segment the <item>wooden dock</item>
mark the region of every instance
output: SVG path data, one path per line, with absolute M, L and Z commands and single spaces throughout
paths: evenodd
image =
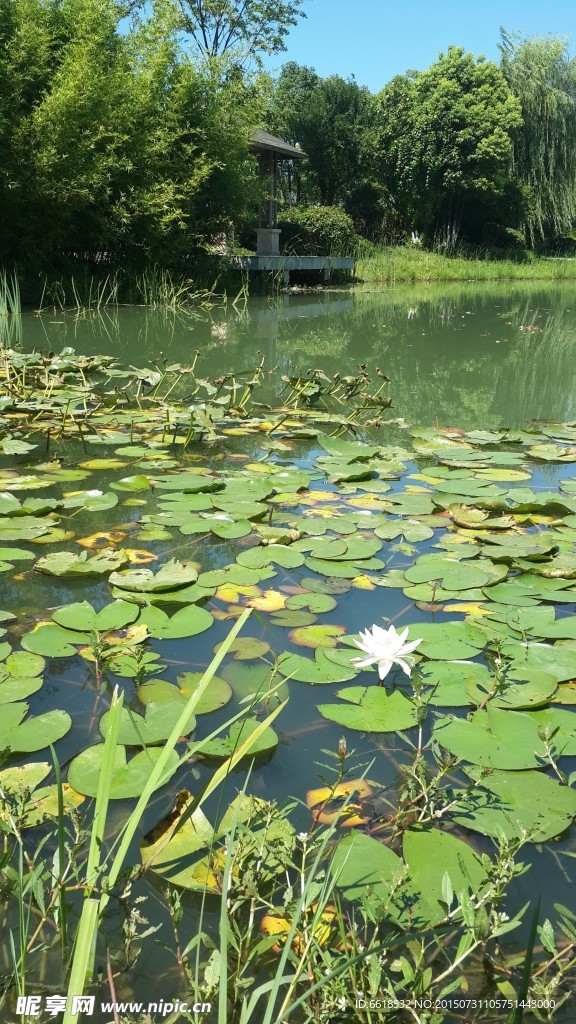
M 282 276 L 285 284 L 289 284 L 291 272 L 314 272 L 320 274 L 322 281 L 327 284 L 330 280 L 333 271 L 344 271 L 353 275 L 355 261 L 353 257 L 319 256 L 256 255 L 252 256 L 234 256 L 234 263 L 243 271 L 250 273 L 274 273 Z

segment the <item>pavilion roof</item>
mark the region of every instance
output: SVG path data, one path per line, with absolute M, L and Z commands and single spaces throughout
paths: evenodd
M 273 152 L 281 159 L 302 159 L 307 156 L 300 148 L 292 145 L 280 138 L 276 137 L 265 131 L 259 129 L 252 132 L 251 139 L 252 144 L 251 148 L 255 151 L 260 151 Z

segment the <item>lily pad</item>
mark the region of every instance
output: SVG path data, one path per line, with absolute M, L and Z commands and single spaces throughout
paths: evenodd
M 402 898 L 411 904 L 410 914 L 406 913 L 406 921 L 412 927 L 429 926 L 440 922 L 446 918 L 448 910 L 445 901 L 445 879 L 448 875 L 452 890 L 457 897 L 461 894 L 479 895 L 488 881 L 488 867 L 471 847 L 456 837 L 438 829 L 426 831 L 406 830 L 403 841 L 403 855 L 409 874 L 409 879 L 402 891 Z
M 70 716 L 66 712 L 59 710 L 54 710 L 23 721 L 28 711 L 28 705 L 24 703 L 11 703 L 3 705 L 0 725 L 0 750 L 8 750 L 12 752 L 31 752 L 43 749 L 59 740 L 70 730 L 72 723 Z
M 328 594 L 312 593 L 294 594 L 286 600 L 286 608 L 292 610 L 303 609 L 307 609 L 314 614 L 320 614 L 331 611 L 337 607 L 337 603 L 335 599 Z
M 182 712 L 182 701 L 164 702 L 149 701 L 146 705 L 145 716 L 141 715 L 124 706 L 121 710 L 119 735 L 118 742 L 127 746 L 148 746 L 160 743 L 168 739 Z M 106 712 L 99 721 L 99 730 L 102 736 L 106 737 L 110 712 Z M 196 725 L 195 715 L 191 714 L 186 725 L 182 730 L 182 735 L 189 735 L 194 729 Z
M 337 646 L 338 638 L 342 636 L 346 633 L 346 629 L 342 626 L 323 624 L 317 624 L 313 625 L 307 625 L 298 627 L 292 630 L 289 635 L 292 642 L 301 646 L 312 648 L 332 648 Z
M 103 632 L 122 629 L 133 622 L 138 617 L 138 608 L 132 604 L 122 601 L 114 601 L 97 612 L 88 602 L 84 602 L 68 605 L 55 611 L 52 616 L 53 620 L 63 627 L 72 630 L 90 632 L 96 631 Z
M 417 713 L 415 704 L 399 691 L 388 692 L 384 687 L 361 687 L 357 686 L 338 691 L 337 696 L 349 703 L 345 705 L 327 704 L 317 706 L 323 717 L 354 730 L 379 733 L 403 731 L 412 728 L 417 722 Z
M 197 605 L 190 605 L 183 608 L 170 617 L 162 610 L 153 606 L 147 606 L 141 613 L 139 620 L 139 625 L 146 625 L 151 636 L 160 639 L 173 639 L 194 636 L 210 628 L 214 620 L 212 614 L 207 610 Z
M 247 636 L 245 637 L 237 637 L 232 643 L 228 645 L 228 652 L 233 655 L 235 660 L 248 661 L 259 659 L 267 655 L 270 651 L 270 646 L 267 641 L 262 640 L 255 637 Z M 221 643 L 215 646 L 215 653 L 219 650 Z
M 55 622 L 40 622 L 30 632 L 22 636 L 21 645 L 26 651 L 46 657 L 71 657 L 77 653 L 76 645 L 89 644 L 91 639 L 90 635 L 65 629 Z
M 539 724 L 534 713 L 502 710 L 488 706 L 485 710 L 477 710 L 469 720 L 455 719 L 439 720 L 434 727 L 433 735 L 438 742 L 461 760 L 491 768 L 516 771 L 540 766 L 541 761 L 537 755 L 543 755 L 544 746 L 539 734 Z
M 236 752 L 243 744 L 247 742 L 261 723 L 254 719 L 244 718 L 232 724 L 228 735 L 217 737 L 211 740 L 205 740 L 194 744 L 194 752 L 208 757 L 221 758 L 227 758 Z M 268 752 L 276 747 L 278 743 L 278 736 L 272 728 L 268 727 L 263 732 L 250 746 L 245 755 L 247 757 L 254 757 Z
M 316 648 L 314 660 L 295 654 L 286 653 L 280 656 L 278 663 L 278 668 L 282 675 L 300 682 L 316 684 L 325 684 L 343 682 L 353 678 L 358 674 L 358 670 L 351 666 L 341 666 L 328 659 L 323 648 Z
M 178 702 L 181 711 L 183 706 L 190 698 L 203 677 L 203 672 L 186 672 L 178 676 L 176 685 L 162 679 L 149 679 L 138 688 L 138 697 L 143 704 L 147 705 L 151 702 L 157 704 Z M 219 709 L 228 703 L 232 695 L 232 690 L 229 684 L 222 678 L 213 675 L 208 687 L 195 707 L 194 714 L 199 715 L 209 713 Z
M 156 574 L 147 568 L 130 569 L 112 573 L 109 583 L 117 589 L 146 594 L 176 590 L 196 581 L 199 576 L 195 567 L 175 560 L 171 560 L 163 565 Z
M 161 748 L 155 747 L 143 750 L 127 761 L 126 748 L 120 745 L 116 747 L 110 792 L 111 799 L 123 799 L 136 798 L 140 796 L 153 768 L 163 752 Z M 68 782 L 76 791 L 90 797 L 96 797 L 102 765 L 104 744 L 100 743 L 87 748 L 74 758 L 68 770 Z M 170 756 L 165 774 L 162 781 L 167 782 L 174 774 L 178 767 L 179 761 L 178 755 L 173 751 Z
M 470 767 L 467 772 L 478 788 L 464 798 L 451 813 L 452 820 L 466 828 L 497 838 L 503 833 L 508 838 L 520 837 L 526 832 L 531 842 L 543 842 L 557 836 L 568 828 L 576 814 L 576 792 L 542 772 L 534 771 L 511 772 L 493 771 L 487 776 Z
M 479 627 L 471 623 L 458 621 L 442 623 L 419 623 L 412 627 L 423 640 L 417 652 L 435 660 L 449 661 L 466 659 L 476 655 L 486 646 L 486 635 Z
M 338 842 L 335 850 L 330 869 L 337 887 L 348 900 L 359 900 L 372 893 L 379 903 L 387 904 L 391 903 L 391 895 L 405 871 L 405 866 L 401 858 L 387 846 L 364 833 L 353 831 Z
M 105 575 L 118 569 L 128 561 L 125 551 L 119 550 L 106 549 L 91 556 L 85 551 L 78 555 L 68 551 L 52 552 L 38 559 L 33 567 L 35 571 L 58 577 L 91 576 Z
M 258 546 L 241 553 L 236 557 L 239 565 L 250 568 L 260 569 L 273 563 L 286 568 L 294 568 L 304 564 L 304 556 L 292 547 L 275 544 L 262 547 Z

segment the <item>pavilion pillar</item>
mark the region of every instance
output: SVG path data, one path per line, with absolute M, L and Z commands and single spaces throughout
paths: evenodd
M 268 197 L 260 212 L 256 252 L 257 256 L 280 256 L 280 231 L 277 227 L 277 166 L 278 162 L 276 154 L 270 151 L 264 151 L 259 154 L 259 168 L 260 178 L 265 181 L 268 189 Z

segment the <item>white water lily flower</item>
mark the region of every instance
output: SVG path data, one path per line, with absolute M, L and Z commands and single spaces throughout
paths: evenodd
M 360 669 L 377 664 L 380 681 L 384 680 L 394 664 L 398 664 L 409 677 L 414 660 L 410 655 L 422 641 L 422 637 L 406 644 L 409 631 L 408 627 L 398 634 L 393 624 L 387 629 L 374 625 L 360 634 L 361 640 L 353 643 L 366 654 L 367 658 L 356 658 L 353 663 Z

